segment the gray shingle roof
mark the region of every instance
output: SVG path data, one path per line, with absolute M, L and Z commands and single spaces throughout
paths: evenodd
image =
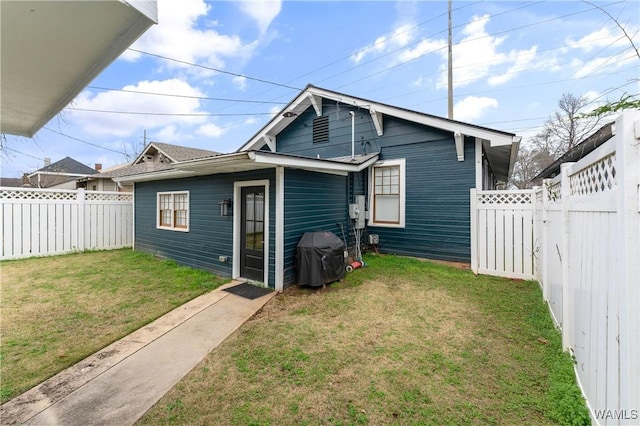
M 98 175 L 93 176 L 90 178 L 111 178 L 134 175 L 139 174 L 171 169 L 171 163 L 143 162 L 141 163 L 133 164 L 119 168 L 115 170 L 101 173 Z
M 201 149 L 169 144 L 164 143 L 152 142 L 156 147 L 161 150 L 167 155 L 174 159 L 178 162 L 202 158 L 212 157 L 221 154 L 218 152 Z
M 71 173 L 76 174 L 94 174 L 98 172 L 96 170 L 77 161 L 72 158 L 68 156 L 64 158 L 51 164 L 37 170 L 32 173 L 41 172 Z

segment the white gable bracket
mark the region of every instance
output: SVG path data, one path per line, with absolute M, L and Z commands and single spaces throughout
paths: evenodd
M 464 161 L 464 135 L 459 132 L 455 132 L 454 134 L 455 144 L 457 156 L 458 161 Z
M 312 93 L 308 93 L 307 97 L 311 103 L 318 117 L 322 116 L 322 98 L 319 96 Z
M 265 133 L 262 137 L 263 141 L 267 144 L 269 148 L 272 152 L 276 152 L 276 138 L 273 136 L 266 134 Z
M 382 136 L 383 134 L 383 117 L 382 113 L 377 112 L 375 109 L 371 108 L 370 110 L 370 114 L 372 118 L 378 136 Z

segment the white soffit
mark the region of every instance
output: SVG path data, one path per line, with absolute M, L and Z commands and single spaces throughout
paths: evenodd
M 157 22 L 157 1 L 112 1 L 0 1 L 1 57 L 1 107 L 0 112 L 2 132 L 12 134 L 31 137 L 52 118 L 64 108 L 100 73 L 153 24 Z

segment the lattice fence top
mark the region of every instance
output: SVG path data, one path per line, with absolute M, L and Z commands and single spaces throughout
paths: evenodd
M 519 191 L 505 191 L 503 192 L 479 193 L 477 201 L 478 204 L 532 204 L 532 191 L 521 192 Z
M 76 201 L 80 198 L 81 191 L 84 192 L 84 197 L 85 201 L 107 201 L 132 202 L 133 198 L 133 193 L 127 193 L 108 192 L 98 191 L 70 190 L 58 190 L 31 188 L 6 188 L 0 188 L 0 199 L 5 200 L 25 200 Z
M 552 184 L 548 184 L 547 189 L 547 201 L 552 202 L 560 202 L 562 197 L 561 188 L 562 190 L 562 185 L 560 181 Z
M 0 191 L 0 199 L 7 200 L 70 200 L 75 201 L 78 197 L 77 191 L 65 190 L 56 191 L 37 189 L 2 188 Z
M 616 171 L 615 167 L 616 157 L 614 152 L 574 174 L 570 178 L 570 185 L 571 195 L 580 196 L 588 195 L 612 190 L 616 188 Z
M 87 191 L 85 194 L 85 200 L 90 201 L 116 201 L 127 202 L 133 200 L 133 195 L 130 193 L 104 193 L 91 191 Z
M 541 188 L 537 188 L 534 192 L 535 198 L 537 202 L 542 202 L 543 200 L 543 192 Z

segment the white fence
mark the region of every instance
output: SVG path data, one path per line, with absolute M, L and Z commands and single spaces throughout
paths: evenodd
M 0 192 L 0 223 L 2 235 L 1 260 L 59 254 L 90 249 L 112 249 L 133 246 L 133 195 L 128 193 L 76 190 L 59 190 L 1 187 Z
M 575 356 L 577 378 L 588 403 L 594 422 L 598 424 L 640 424 L 640 112 L 627 112 L 616 121 L 614 137 L 578 162 L 563 164 L 560 176 L 529 192 L 531 198 L 521 203 L 513 200 L 524 200 L 527 192 L 472 191 L 472 269 L 476 272 L 510 277 L 538 279 L 555 321 L 562 330 L 563 346 Z M 524 268 L 518 269 L 521 255 Z M 515 259 L 515 265 L 503 259 Z M 522 240 L 519 234 L 522 227 Z
M 472 220 L 471 224 L 472 246 L 480 248 L 472 256 L 472 269 L 477 273 L 503 276 L 513 278 L 534 279 L 534 208 L 532 191 L 477 191 L 473 189 L 471 197 Z

